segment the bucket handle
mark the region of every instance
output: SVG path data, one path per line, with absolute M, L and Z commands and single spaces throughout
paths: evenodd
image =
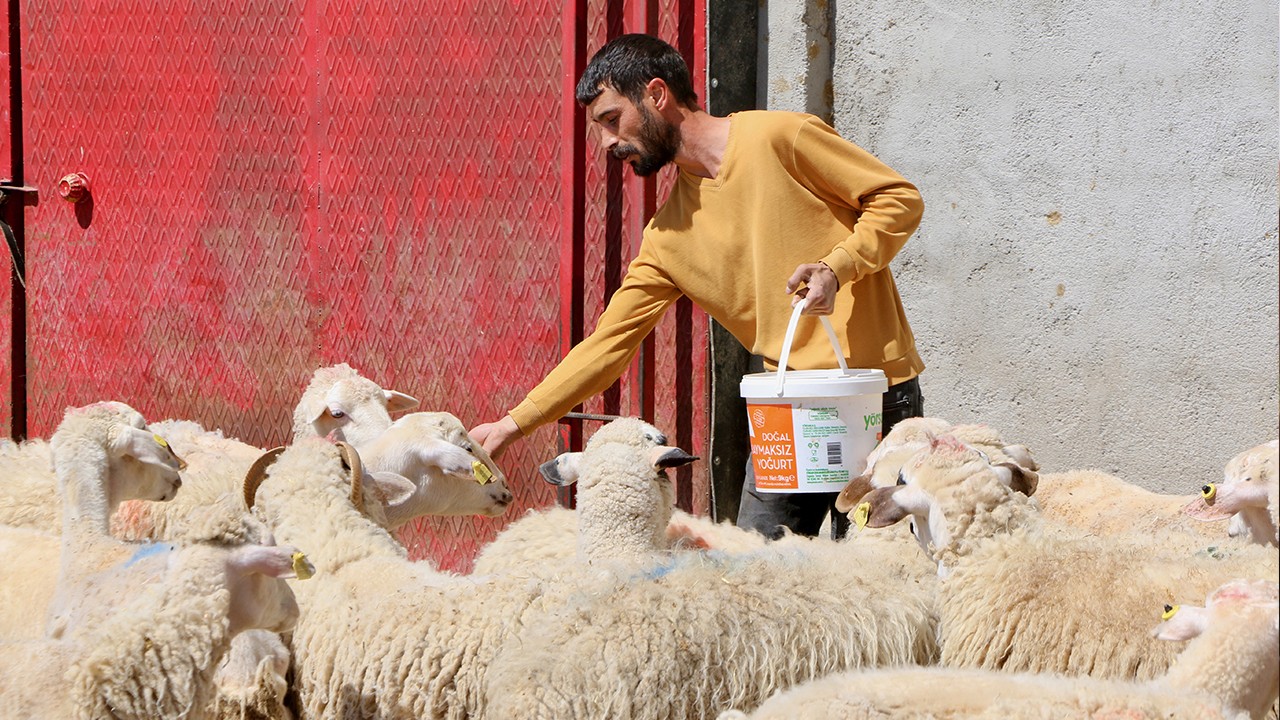
M 794 307 L 784 338 L 781 357 L 780 356 L 777 372 L 776 396 L 781 397 L 784 393 L 786 369 L 797 325 L 803 311 L 807 306 L 807 298 L 801 298 Z M 843 374 L 848 374 L 848 367 L 844 358 L 843 351 L 828 316 L 823 315 L 819 317 L 826 331 L 828 338 L 831 343 L 840 368 Z

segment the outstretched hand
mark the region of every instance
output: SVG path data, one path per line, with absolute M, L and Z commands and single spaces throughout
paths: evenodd
M 498 421 L 479 425 L 472 429 L 469 433 L 473 440 L 480 443 L 488 454 L 495 459 L 500 457 L 508 446 L 521 437 L 521 430 L 510 415 L 506 415 Z
M 833 270 L 824 263 L 810 263 L 799 265 L 787 282 L 786 293 L 796 295 L 792 300 L 793 307 L 802 299 L 808 299 L 807 307 L 801 313 L 807 315 L 829 315 L 833 313 L 836 293 L 839 287 L 839 282 Z

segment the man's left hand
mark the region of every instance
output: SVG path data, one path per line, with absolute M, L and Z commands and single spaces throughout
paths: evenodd
M 808 304 L 802 314 L 809 315 L 830 315 L 834 310 L 835 296 L 840 284 L 833 270 L 823 263 L 810 263 L 798 266 L 787 282 L 786 293 L 795 295 L 792 301 L 792 307 L 803 298 L 808 298 Z M 803 283 L 805 287 L 799 287 Z

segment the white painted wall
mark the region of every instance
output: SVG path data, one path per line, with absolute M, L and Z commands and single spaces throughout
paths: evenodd
M 1277 4 L 1272 0 L 1238 2 L 1097 0 L 949 0 L 944 3 L 913 0 L 775 0 L 768 2 L 765 77 L 770 107 L 821 111 L 823 82 L 796 73 L 825 73 L 836 128 L 918 184 L 927 204 L 921 228 L 892 266 L 928 370 L 922 377 L 927 413 L 957 422 L 986 422 L 1031 446 L 1047 471 L 1095 466 L 1155 490 L 1183 493 L 1217 477 L 1232 454 L 1277 436 L 1280 337 L 1277 176 L 1278 102 Z M 826 32 L 813 28 L 814 18 L 826 18 Z

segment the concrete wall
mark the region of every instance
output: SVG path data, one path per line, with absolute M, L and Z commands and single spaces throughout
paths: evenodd
M 1232 454 L 1277 436 L 1278 339 L 1277 5 L 1271 0 L 1241 2 L 1092 0 L 950 0 L 946 3 L 911 0 L 772 0 L 762 21 L 762 86 L 771 108 L 829 112 L 841 134 L 868 149 L 920 187 L 927 204 L 924 222 L 892 266 L 928 369 L 922 378 L 927 413 L 957 422 L 986 422 L 1032 447 L 1047 471 L 1096 466 L 1156 490 L 1183 492 L 1217 477 Z

